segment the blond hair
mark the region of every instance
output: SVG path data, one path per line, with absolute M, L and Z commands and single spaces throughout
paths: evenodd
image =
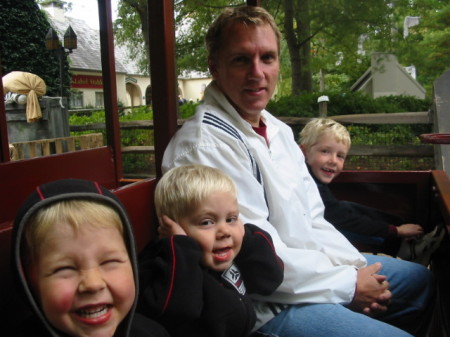
M 205 41 L 208 55 L 208 60 L 212 60 L 216 59 L 218 51 L 222 48 L 222 41 L 223 31 L 230 25 L 237 23 L 256 26 L 269 25 L 273 30 L 276 36 L 277 40 L 278 54 L 280 51 L 280 46 L 281 34 L 271 14 L 263 8 L 259 6 L 240 6 L 238 7 L 234 7 L 226 8 L 216 19 L 209 28 L 205 37 Z
M 25 248 L 26 254 L 24 256 L 30 262 L 37 258 L 42 243 L 55 224 L 68 224 L 76 232 L 88 224 L 94 227 L 107 227 L 112 226 L 118 229 L 123 236 L 123 225 L 119 215 L 113 208 L 101 202 L 89 200 L 74 200 L 66 200 L 52 204 L 39 210 L 34 216 L 32 216 L 24 228 Z
M 218 169 L 202 165 L 187 165 L 174 168 L 165 173 L 158 183 L 155 192 L 155 205 L 158 216 L 165 215 L 176 221 L 192 212 L 192 208 L 196 207 L 212 194 L 216 192 L 230 192 L 235 195 L 237 194 L 236 187 L 232 179 L 223 172 Z
M 350 148 L 351 144 L 351 140 L 350 135 L 347 129 L 341 124 L 329 118 L 314 118 L 308 122 L 302 130 L 299 135 L 299 143 L 307 149 L 316 144 L 319 138 L 325 133 L 329 134 L 334 137 L 338 142 L 342 143 Z

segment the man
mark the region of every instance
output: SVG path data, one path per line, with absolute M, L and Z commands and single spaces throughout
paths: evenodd
M 206 37 L 209 68 L 214 80 L 205 91 L 204 104 L 198 107 L 195 117 L 184 124 L 167 147 L 163 161 L 163 172 L 172 167 L 195 163 L 219 168 L 232 177 L 237 185 L 240 211 L 243 221 L 257 224 L 271 235 L 277 252 L 285 264 L 285 280 L 272 296 L 255 296 L 258 318 L 255 331 L 282 336 L 410 336 L 405 332 L 382 321 L 394 324 L 418 335 L 425 312 L 433 292 L 431 273 L 421 265 L 377 256 L 363 256 L 330 224 L 323 217 L 324 207 L 314 181 L 309 174 L 302 154 L 294 139 L 291 129 L 264 110 L 274 91 L 279 71 L 280 34 L 270 14 L 260 7 L 240 7 L 225 10 L 211 26 Z M 170 222 L 161 226 L 171 227 Z

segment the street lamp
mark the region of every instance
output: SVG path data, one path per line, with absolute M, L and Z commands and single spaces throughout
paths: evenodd
M 72 50 L 77 48 L 77 37 L 70 24 L 64 35 L 64 46 L 61 45 L 59 38 L 56 31 L 52 28 L 50 28 L 46 36 L 46 48 L 57 53 L 59 59 L 60 71 L 60 96 L 63 97 L 63 83 L 64 63 L 63 61 L 67 59 L 68 54 L 72 53 Z

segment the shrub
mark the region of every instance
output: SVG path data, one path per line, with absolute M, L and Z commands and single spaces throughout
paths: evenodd
M 298 96 L 287 96 L 276 99 L 270 101 L 267 107 L 268 111 L 277 116 L 318 117 L 319 106 L 317 102 L 318 97 L 325 95 L 329 97 L 329 102 L 327 108 L 328 116 L 344 115 L 351 114 L 364 114 L 385 113 L 404 112 L 427 111 L 431 105 L 430 99 L 420 99 L 409 96 L 385 96 L 374 99 L 360 92 L 324 92 L 322 93 L 309 93 Z
M 124 146 L 147 146 L 154 145 L 154 135 L 153 130 L 143 129 L 135 129 L 127 130 L 121 129 L 121 144 Z M 129 154 L 122 156 L 124 174 L 144 172 L 149 172 L 149 167 L 149 166 L 154 164 L 154 160 L 150 160 L 151 155 Z M 100 110 L 98 111 L 94 111 L 90 114 L 71 114 L 69 118 L 69 125 L 84 125 L 96 123 L 105 123 L 105 110 Z M 119 121 L 149 120 L 153 120 L 153 113 L 150 107 L 146 106 L 139 106 L 141 107 L 132 108 L 129 113 L 119 116 Z M 102 132 L 105 140 L 107 131 L 103 130 L 93 130 L 78 132 L 71 132 L 72 135 L 76 135 L 97 132 Z M 152 168 L 150 171 L 155 171 Z
M 187 119 L 194 115 L 195 113 L 196 107 L 201 103 L 185 103 L 179 106 L 179 114 L 181 119 Z

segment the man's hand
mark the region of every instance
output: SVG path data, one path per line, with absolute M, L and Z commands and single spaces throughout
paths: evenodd
M 381 268 L 381 263 L 376 263 L 364 268 L 359 269 L 357 275 L 357 284 L 354 298 L 350 305 L 350 308 L 355 311 L 363 313 L 370 316 L 374 316 L 387 310 L 387 307 L 392 296 L 392 293 L 388 290 L 389 284 L 386 279 L 386 276 L 377 274 L 377 273 Z
M 180 225 L 176 222 L 171 219 L 168 216 L 164 215 L 159 218 L 159 224 L 158 228 L 159 238 L 165 238 L 169 237 L 173 235 L 187 235 L 186 233 Z

